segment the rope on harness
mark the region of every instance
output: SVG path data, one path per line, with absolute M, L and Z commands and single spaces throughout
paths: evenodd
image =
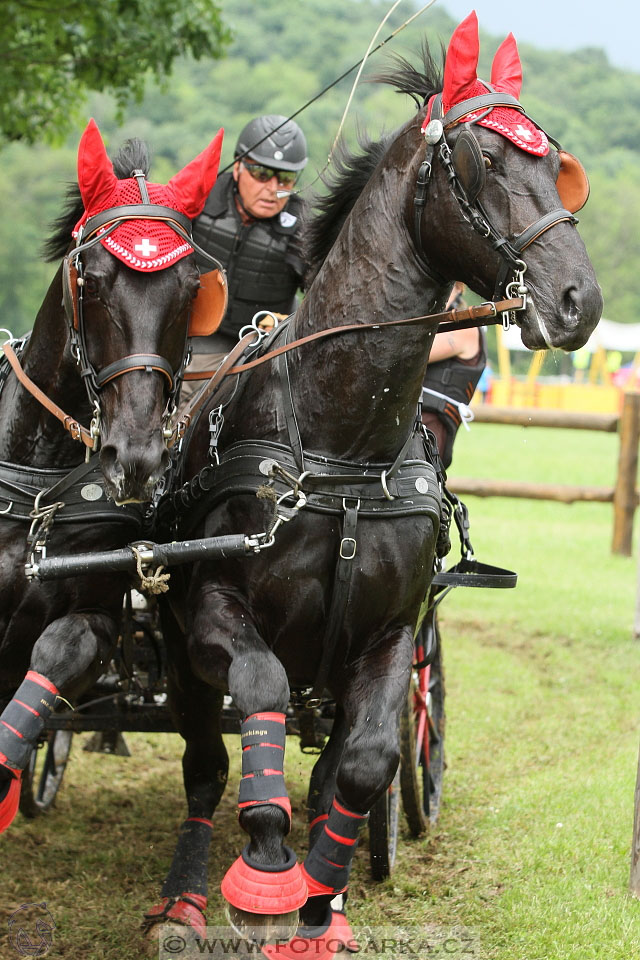
M 169 591 L 169 585 L 170 573 L 162 573 L 165 565 L 159 565 L 151 575 L 145 574 L 142 567 L 143 558 L 138 548 L 132 545 L 130 548 L 136 559 L 136 571 L 140 579 L 140 589 L 152 595 L 156 595 Z

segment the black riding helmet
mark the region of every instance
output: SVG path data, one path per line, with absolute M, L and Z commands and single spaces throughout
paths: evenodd
M 302 170 L 308 162 L 306 139 L 300 127 L 294 122 L 281 115 L 266 115 L 254 119 L 247 124 L 240 133 L 236 146 L 235 153 L 236 158 L 244 156 L 256 162 L 276 169 L 296 171 Z

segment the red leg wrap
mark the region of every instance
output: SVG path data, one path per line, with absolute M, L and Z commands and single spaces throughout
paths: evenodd
M 330 895 L 335 896 L 346 891 L 347 886 L 345 886 L 339 890 L 333 888 L 335 887 L 326 885 L 314 879 L 307 871 L 303 863 L 302 868 L 301 868 L 307 885 L 309 896 Z
M 192 927 L 200 938 L 204 938 L 206 934 L 206 922 L 205 913 L 207 902 L 207 897 L 201 895 L 188 893 L 183 893 L 179 898 L 163 898 L 162 903 L 154 907 L 145 915 L 143 926 L 147 931 L 157 924 L 173 922 Z
M 307 901 L 307 888 L 300 866 L 295 860 L 295 855 L 289 850 L 290 860 L 282 869 L 274 870 L 261 869 L 249 861 L 245 850 L 227 871 L 221 885 L 221 890 L 224 897 L 231 905 L 245 911 L 262 915 L 281 915 L 300 908 Z
M 331 923 L 325 932 L 319 936 L 308 938 L 296 935 L 288 944 L 267 945 L 261 948 L 263 955 L 271 960 L 296 960 L 296 958 L 307 958 L 307 960 L 329 960 L 338 954 L 342 954 L 345 949 L 357 952 L 358 946 L 343 915 L 332 911 Z M 336 918 L 343 918 L 349 931 L 350 937 L 346 944 L 344 939 L 345 929 Z
M 0 833 L 4 832 L 10 825 L 15 817 L 18 810 L 21 786 L 21 771 L 11 771 L 12 777 L 8 785 L 8 789 L 0 803 Z

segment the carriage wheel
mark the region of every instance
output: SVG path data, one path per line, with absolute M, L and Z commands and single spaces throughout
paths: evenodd
M 400 794 L 400 767 L 397 772 L 389 788 L 378 799 L 370 811 L 368 827 L 369 835 L 369 849 L 371 874 L 374 880 L 383 880 L 390 876 L 395 862 L 397 849 L 399 826 Z
M 33 751 L 29 762 L 23 773 L 19 808 L 24 817 L 33 818 L 50 809 L 53 804 L 61 784 L 71 748 L 73 732 L 64 730 L 52 730 L 46 732 L 45 738 Z
M 401 774 L 400 783 L 403 807 L 409 828 L 413 836 L 419 836 L 432 824 L 436 822 L 440 807 L 444 769 L 445 695 L 441 642 L 437 618 L 434 611 L 432 616 L 426 616 L 417 639 L 416 652 L 418 662 L 425 657 L 425 651 L 432 650 L 432 663 L 413 672 L 406 711 L 401 718 L 400 732 L 401 744 Z

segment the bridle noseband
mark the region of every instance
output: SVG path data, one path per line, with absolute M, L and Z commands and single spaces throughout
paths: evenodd
M 560 207 L 545 214 L 518 235 L 508 237 L 496 228 L 478 197 L 484 181 L 484 161 L 481 149 L 471 129 L 472 124 L 482 119 L 495 107 L 501 106 L 517 110 L 542 130 L 526 113 L 517 99 L 509 94 L 496 92 L 487 84 L 490 90 L 487 94 L 470 98 L 443 113 L 441 93 L 434 98 L 430 120 L 425 129 L 426 155 L 419 169 L 414 200 L 414 234 L 418 252 L 422 251 L 422 217 L 436 154 L 446 173 L 452 192 L 460 207 L 465 218 L 481 236 L 491 241 L 493 249 L 500 255 L 502 262 L 496 277 L 493 298 L 523 297 L 523 306 L 517 310 L 526 310 L 528 290 L 523 278 L 527 267 L 522 255 L 525 249 L 551 227 L 561 222 L 577 224 L 577 220 L 569 210 Z M 458 138 L 463 138 L 466 166 L 466 185 L 456 167 L 456 151 L 458 144 L 452 149 L 447 141 L 446 132 L 464 117 L 479 110 L 484 111 L 463 126 Z M 448 280 L 424 262 L 425 271 L 437 282 L 444 284 Z M 547 134 L 549 141 L 560 151 L 560 144 Z

